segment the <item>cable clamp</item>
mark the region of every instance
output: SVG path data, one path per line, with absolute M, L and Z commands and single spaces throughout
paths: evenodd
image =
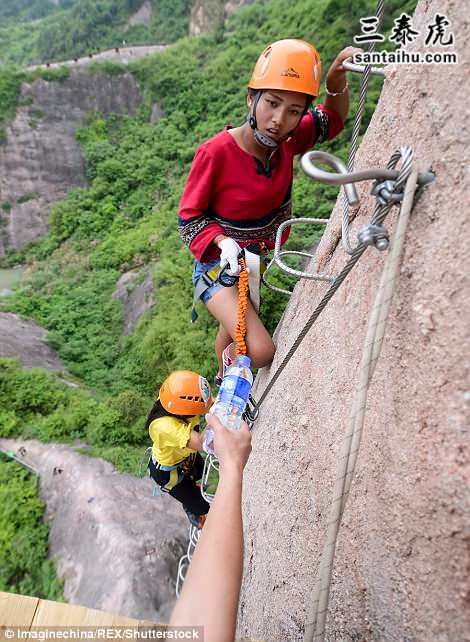
M 380 205 L 384 206 L 390 203 L 399 204 L 403 199 L 403 193 L 399 193 L 395 191 L 395 187 L 396 183 L 392 180 L 386 180 L 382 182 L 375 182 L 371 191 L 371 195 L 375 195 Z
M 358 232 L 357 237 L 359 242 L 366 246 L 373 245 L 380 251 L 383 251 L 387 249 L 389 245 L 389 238 L 388 231 L 383 226 L 374 224 L 367 224 Z

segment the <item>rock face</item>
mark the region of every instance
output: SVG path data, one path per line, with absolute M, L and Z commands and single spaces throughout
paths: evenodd
M 221 0 L 195 0 L 192 5 L 189 28 L 190 35 L 197 35 L 205 33 L 218 26 L 222 25 L 227 17 L 236 10 L 245 5 L 251 4 L 253 0 L 233 0 L 229 2 L 224 2 Z
M 7 130 L 7 142 L 0 146 L 0 201 L 12 208 L 7 211 L 0 209 L 0 256 L 10 247 L 18 250 L 47 232 L 48 218 L 51 204 L 64 197 L 70 189 L 84 184 L 84 162 L 79 144 L 75 138 L 75 130 L 83 124 L 88 113 L 96 111 L 106 114 L 114 113 L 133 114 L 143 99 L 137 83 L 130 74 L 115 76 L 103 74 L 90 74 L 75 69 L 67 80 L 50 82 L 40 79 L 31 84 L 22 84 L 20 105 L 14 121 Z
M 25 368 L 39 367 L 55 371 L 65 372 L 65 368 L 58 356 L 46 343 L 47 331 L 32 321 L 26 320 L 15 314 L 11 313 L 0 312 L 0 357 L 17 358 Z
M 153 279 L 154 267 L 143 271 L 135 270 L 129 271 L 122 275 L 117 284 L 112 296 L 123 304 L 124 312 L 124 323 L 123 334 L 127 335 L 131 334 L 141 316 L 155 304 Z
M 67 601 L 98 609 L 111 611 L 134 618 L 155 621 L 167 621 L 174 603 L 178 561 L 187 546 L 188 521 L 180 504 L 168 496 L 152 497 L 153 482 L 148 478 L 142 479 L 116 472 L 110 463 L 81 455 L 68 446 L 30 441 L 0 439 L 0 448 L 17 452 L 23 447 L 21 458 L 38 470 L 40 475 L 40 496 L 46 504 L 45 520 L 50 521 L 49 554 L 56 561 L 57 575 L 65 580 L 64 594 Z
M 432 166 L 437 176 L 414 208 L 380 359 L 369 392 L 364 432 L 355 475 L 338 540 L 325 639 L 331 642 L 397 642 L 449 642 L 470 640 L 468 553 L 468 458 L 469 393 L 464 346 L 468 344 L 469 293 L 468 289 L 469 133 L 467 101 L 461 90 L 469 69 L 462 56 L 470 33 L 466 14 L 462 4 L 448 0 L 439 4 L 439 11 L 450 19 L 457 52 L 461 55 L 459 65 L 422 65 L 389 67 L 379 104 L 356 159 L 356 168 L 385 167 L 394 150 L 405 143 L 413 148 L 418 169 L 425 170 Z M 245 572 L 240 605 L 239 635 L 279 642 L 301 641 L 324 540 L 338 453 L 348 419 L 366 327 L 385 255 L 369 248 L 314 325 L 264 403 L 253 433 L 253 449 L 244 480 Z M 325 284 L 304 280 L 297 285 L 276 336 L 277 352 L 273 366 L 258 377 L 253 395 L 258 398 L 327 288 Z M 341 208 L 338 202 L 310 269 L 337 274 L 348 259 L 340 244 Z M 434 22 L 436 6 L 419 1 L 412 25 L 421 35 L 408 49 L 425 52 L 426 26 Z M 351 227 L 353 243 L 359 228 L 369 221 L 374 204 L 368 182 L 358 186 L 362 206 Z M 385 222 L 392 236 L 397 214 L 395 209 Z
M 129 26 L 140 25 L 148 26 L 150 23 L 152 18 L 153 12 L 152 6 L 150 2 L 146 0 L 142 5 L 129 19 L 128 24 Z

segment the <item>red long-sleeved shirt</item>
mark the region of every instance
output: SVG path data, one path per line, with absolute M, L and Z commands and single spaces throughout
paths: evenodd
M 263 241 L 269 249 L 273 249 L 277 229 L 281 223 L 291 218 L 291 192 L 294 156 L 305 152 L 318 142 L 334 138 L 343 128 L 342 120 L 336 112 L 319 104 L 315 109 L 304 116 L 292 137 L 278 147 L 271 159 L 268 173 L 260 161 L 240 147 L 230 133 L 226 129 L 197 148 L 180 204 L 179 219 L 180 235 L 198 261 L 205 262 L 218 258 L 220 251 L 213 241 L 217 235 L 223 234 L 237 241 L 242 248 L 256 241 Z M 283 244 L 287 239 L 290 229 L 286 229 L 282 239 Z

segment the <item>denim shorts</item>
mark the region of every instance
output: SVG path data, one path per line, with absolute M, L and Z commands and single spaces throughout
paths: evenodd
M 204 273 L 216 267 L 220 263 L 219 259 L 216 259 L 210 262 L 202 263 L 196 260 L 195 259 L 193 272 L 192 277 L 192 281 L 195 286 L 199 280 Z M 225 286 L 216 281 L 209 287 L 204 291 L 200 297 L 201 301 L 205 304 L 221 289 Z

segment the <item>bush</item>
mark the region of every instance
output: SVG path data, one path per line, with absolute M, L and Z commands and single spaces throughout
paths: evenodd
M 27 192 L 22 195 L 16 199 L 17 203 L 19 204 L 27 202 L 38 198 L 38 194 L 35 192 Z
M 63 601 L 62 582 L 57 579 L 52 561 L 47 559 L 48 525 L 42 521 L 45 506 L 38 496 L 37 489 L 37 479 L 18 465 L 10 461 L 6 462 L 4 456 L 0 454 L 0 591 L 21 593 L 46 599 Z

